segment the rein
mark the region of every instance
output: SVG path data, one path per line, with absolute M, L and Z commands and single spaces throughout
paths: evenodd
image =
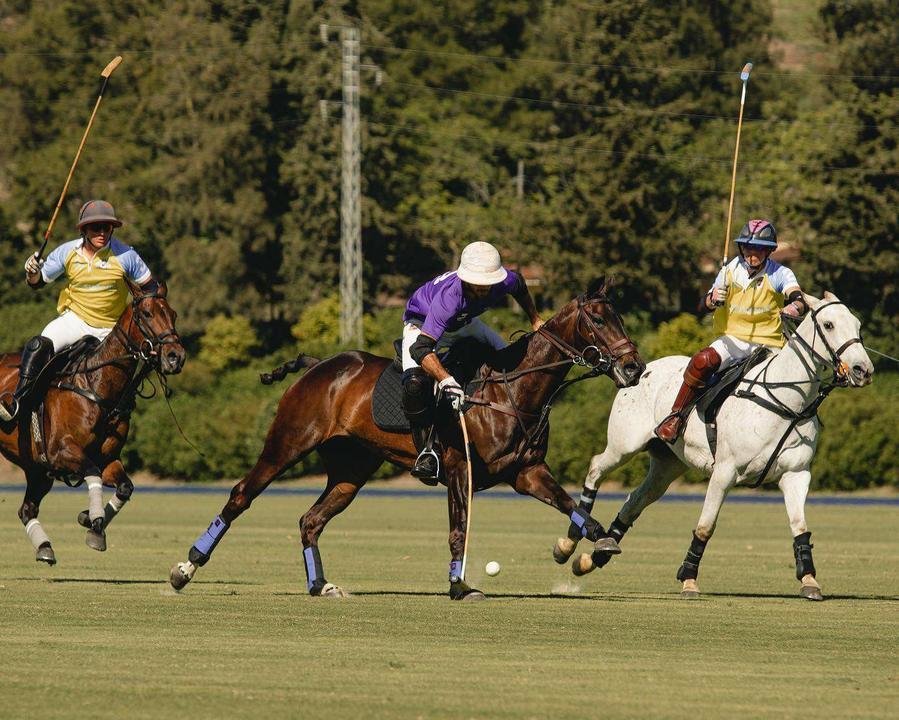
M 548 428 L 549 415 L 556 399 L 562 391 L 574 384 L 607 373 L 617 359 L 636 351 L 636 347 L 626 336 L 610 345 L 601 340 L 597 325 L 585 308 L 585 297 L 578 297 L 578 313 L 575 323 L 575 333 L 589 343 L 581 352 L 544 326 L 530 334 L 539 334 L 564 356 L 562 360 L 510 372 L 501 372 L 498 377 L 488 376 L 474 380 L 470 383 L 483 387 L 490 383 L 502 384 L 509 406 L 471 396 L 465 398 L 467 403 L 487 408 L 516 418 L 520 429 L 526 440 L 523 451 L 536 445 Z M 533 413 L 521 410 L 515 403 L 510 386 L 510 382 L 536 372 L 575 365 L 589 368 L 589 372 L 570 380 L 564 380 L 550 395 L 549 399 L 543 404 L 539 413 Z M 528 431 L 524 416 L 537 419 L 532 431 Z M 582 321 L 586 321 L 589 339 L 580 331 Z M 609 354 L 605 356 L 596 343 L 601 343 Z M 611 304 L 604 297 L 593 301 Z M 591 359 L 587 359 L 587 353 L 592 350 Z
M 817 316 L 823 309 L 832 305 L 845 305 L 841 302 L 835 301 L 820 306 L 811 312 L 811 318 L 815 330 L 811 344 L 796 332 L 784 330 L 790 344 L 794 342 L 808 351 L 812 358 L 832 371 L 833 375 L 830 382 L 826 384 L 818 377 L 820 385 L 817 396 L 803 409 L 797 412 L 788 407 L 771 392 L 769 388 L 784 387 L 793 387 L 797 385 L 814 383 L 814 379 L 776 382 L 767 380 L 767 374 L 771 363 L 770 359 L 758 379 L 742 379 L 748 386 L 746 390 L 739 389 L 733 394 L 738 397 L 750 400 L 781 417 L 790 421 L 786 430 L 778 442 L 772 454 L 755 482 L 747 487 L 758 488 L 762 483 L 776 460 L 788 437 L 799 423 L 816 416 L 819 407 L 834 388 L 848 386 L 848 378 L 842 369 L 845 365 L 839 356 L 851 345 L 862 342 L 858 336 L 843 343 L 838 349 L 834 350 L 827 341 L 818 322 Z M 826 357 L 814 349 L 815 339 L 819 335 L 830 357 Z M 817 370 L 808 366 L 802 355 L 797 355 L 812 377 L 818 378 Z M 765 389 L 770 399 L 760 397 L 753 392 L 755 386 Z

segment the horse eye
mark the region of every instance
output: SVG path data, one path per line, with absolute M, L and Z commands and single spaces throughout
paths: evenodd
M 144 318 L 148 319 L 152 317 L 152 314 L 147 310 L 142 310 L 141 313 Z
M 829 331 L 833 329 L 834 327 L 833 323 L 829 321 L 825 321 L 823 324 L 824 329 Z

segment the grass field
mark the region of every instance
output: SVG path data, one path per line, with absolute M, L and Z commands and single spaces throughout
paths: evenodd
M 549 558 L 552 541 L 566 526 L 559 515 L 533 501 L 480 497 L 475 505 L 470 578 L 492 597 L 485 603 L 456 604 L 446 599 L 446 507 L 441 492 L 422 498 L 362 497 L 329 527 L 321 547 L 328 578 L 354 593 L 346 600 L 311 599 L 306 595 L 295 521 L 312 501 L 308 496 L 263 495 L 220 545 L 213 560 L 181 595 L 168 589 L 167 573 L 220 508 L 226 495 L 139 495 L 110 528 L 107 553 L 89 551 L 73 518 L 84 505 L 85 493 L 56 489 L 44 503 L 42 518 L 61 562 L 53 569 L 37 564 L 16 516 L 20 495 L 0 493 L 0 718 L 326 717 L 339 718 L 636 718 L 693 717 L 862 718 L 895 717 L 899 699 L 899 548 L 895 507 L 809 507 L 818 573 L 828 601 L 815 604 L 798 598 L 784 509 L 777 505 L 726 505 L 700 574 L 703 599 L 683 602 L 673 577 L 686 549 L 700 503 L 662 503 L 650 508 L 624 543 L 624 554 L 605 569 L 577 582 Z M 489 558 L 503 563 L 501 575 L 488 579 L 481 570 Z M 607 521 L 615 508 L 607 501 L 598 516 Z

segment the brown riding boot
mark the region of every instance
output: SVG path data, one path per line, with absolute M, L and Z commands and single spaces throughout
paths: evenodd
M 699 391 L 706 387 L 708 381 L 721 364 L 721 359 L 717 351 L 708 346 L 692 357 L 684 373 L 684 379 L 672 407 L 671 412 L 654 430 L 654 434 L 660 439 L 670 444 L 674 444 L 680 436 L 685 421 L 684 409 L 689 407 Z

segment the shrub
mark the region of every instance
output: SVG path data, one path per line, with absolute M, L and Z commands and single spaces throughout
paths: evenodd
M 214 371 L 220 371 L 245 364 L 249 361 L 250 353 L 258 344 L 256 335 L 248 319 L 240 315 L 228 317 L 220 313 L 210 320 L 200 341 L 201 349 L 197 359 Z

